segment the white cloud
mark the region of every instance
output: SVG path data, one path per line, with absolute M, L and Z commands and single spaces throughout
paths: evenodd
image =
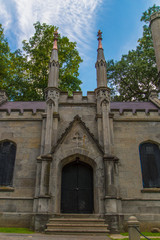
M 7 6 L 5 4 L 3 0 L 0 0 L 0 23 L 3 23 L 3 28 L 4 26 L 5 30 L 8 30 L 10 26 L 11 22 L 11 16 L 8 12 L 7 10 Z
M 78 42 L 79 49 L 86 49 L 90 47 L 89 44 L 93 36 L 93 31 L 96 20 L 97 9 L 99 9 L 103 0 L 44 0 L 8 0 L 6 1 L 0 0 L 1 9 L 0 11 L 1 15 L 5 16 L 4 22 L 6 26 L 12 28 L 16 21 L 16 24 L 14 32 L 17 36 L 18 42 L 20 48 L 22 40 L 27 39 L 33 35 L 34 31 L 33 23 L 39 21 L 42 23 L 52 24 L 59 27 L 60 34 L 67 36 L 70 40 Z M 14 6 L 14 11 L 7 12 L 7 5 L 10 1 Z M 14 15 L 14 22 L 11 20 Z
M 160 0 L 149 0 L 149 1 L 152 7 L 153 4 L 160 5 Z

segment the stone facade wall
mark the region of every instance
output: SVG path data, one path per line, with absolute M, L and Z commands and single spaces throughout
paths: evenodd
M 160 144 L 159 140 L 160 136 L 159 129 L 160 131 L 160 123 L 159 114 L 156 112 L 150 112 L 150 114 L 145 114 L 145 112 L 139 112 L 136 114 L 132 115 L 132 113 L 126 111 L 122 116 L 115 112 L 114 131 L 114 153 L 119 159 L 119 196 L 121 200 L 121 204 L 119 210 L 119 215 L 122 216 L 123 226 L 124 228 L 126 222 L 131 215 L 137 216 L 138 219 L 141 223 L 141 229 L 147 230 L 151 230 L 152 226 L 160 226 L 158 221 L 160 212 L 160 205 L 159 201 L 160 195 L 160 190 L 156 189 L 147 189 L 143 188 L 141 168 L 140 158 L 139 151 L 139 145 L 146 141 L 150 141 L 154 143 Z
M 41 127 L 41 114 L 37 115 L 34 115 L 30 112 L 25 112 L 22 116 L 17 112 L 13 112 L 9 115 L 3 112 L 0 119 L 0 141 L 7 140 L 13 141 L 16 145 L 16 156 L 14 169 L 13 180 L 13 187 L 0 187 L 0 194 L 1 218 L 0 225 L 3 226 L 21 226 L 29 226 L 31 217 L 33 210 L 33 200 L 35 192 L 36 160 L 37 157 L 40 153 Z
M 59 140 L 64 133 L 73 121 L 73 126 L 64 137 L 52 155 L 53 159 L 50 172 L 50 187 L 49 191 L 52 196 L 52 200 L 47 200 L 49 213 L 60 213 L 60 202 L 61 172 L 64 165 L 74 160 L 76 155 L 83 161 L 91 165 L 94 172 L 94 198 L 95 212 L 102 215 L 106 214 L 106 219 L 112 220 L 112 225 L 118 224 L 121 229 L 123 228 L 130 215 L 136 215 L 141 223 L 141 227 L 145 226 L 149 229 L 153 226 L 158 226 L 160 203 L 159 205 L 160 191 L 152 189 L 150 190 L 143 189 L 141 169 L 139 154 L 139 144 L 146 141 L 152 141 L 159 144 L 160 135 L 158 129 L 160 129 L 160 123 L 158 111 L 152 111 L 146 114 L 145 111 L 139 111 L 133 114 L 133 112 L 128 110 L 120 114 L 118 111 L 112 111 L 113 125 L 112 154 L 119 159 L 118 167 L 119 171 L 116 170 L 117 192 L 117 199 L 108 198 L 105 194 L 105 177 L 106 171 L 103 159 L 103 154 L 96 142 L 98 139 L 98 127 L 96 116 L 96 109 L 95 98 L 92 93 L 90 100 L 81 96 L 77 95 L 76 100 L 71 98 L 63 99 L 65 95 L 60 98 L 59 108 L 58 135 Z M 23 226 L 30 227 L 35 214 L 33 210 L 33 204 L 35 193 L 36 174 L 37 162 L 36 158 L 40 155 L 42 126 L 42 116 L 40 111 L 35 114 L 29 111 L 22 114 L 13 110 L 9 115 L 5 111 L 0 113 L 0 140 L 10 140 L 17 144 L 17 148 L 13 181 L 13 188 L 0 188 L 0 197 L 1 213 L 0 226 Z M 76 133 L 79 133 L 80 141 L 79 143 L 74 140 Z M 74 122 L 73 118 L 78 114 L 81 120 Z M 37 215 L 40 219 L 42 215 Z M 43 209 L 42 214 L 44 218 Z
M 123 198 L 142 198 L 143 194 L 140 192 L 143 188 L 141 170 L 140 158 L 139 153 L 139 145 L 145 141 L 149 141 L 159 143 L 160 133 L 156 130 L 160 129 L 160 124 L 159 117 L 158 113 L 151 113 L 149 117 L 144 113 L 136 114 L 138 115 L 132 116 L 129 122 L 128 116 L 123 116 L 115 119 L 114 124 L 114 151 L 115 155 L 119 158 L 119 174 L 120 196 Z

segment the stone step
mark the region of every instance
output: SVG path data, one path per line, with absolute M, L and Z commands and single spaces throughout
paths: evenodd
M 88 218 L 86 219 L 90 218 L 94 218 L 95 220 L 95 218 L 98 219 L 100 218 L 101 220 L 101 215 L 97 214 L 54 214 L 54 218 L 79 218 L 77 219 L 82 218 Z
M 105 220 L 103 219 L 93 219 L 89 218 L 91 219 L 83 218 L 79 218 L 81 219 L 76 218 L 70 219 L 72 218 L 66 219 L 68 218 L 53 218 L 48 221 L 51 223 L 56 223 L 54 222 L 64 223 L 68 222 L 69 223 L 92 223 L 101 224 L 105 223 Z
M 66 234 L 70 235 L 74 234 L 79 235 L 105 235 L 110 231 L 106 228 L 108 228 L 108 225 L 106 224 L 104 219 L 100 218 L 100 216 L 98 216 L 90 215 L 89 217 L 85 214 L 81 215 L 75 214 L 71 214 L 63 215 L 63 214 L 50 219 L 49 218 L 49 223 L 45 226 L 47 227 L 45 231 L 48 234 L 57 234 L 61 235 Z
M 45 233 L 50 234 L 57 235 L 55 234 L 60 235 L 100 235 L 104 236 L 104 235 L 106 236 L 109 231 L 107 229 L 105 230 L 91 229 L 93 230 L 89 229 L 74 229 L 70 228 L 66 229 L 62 229 L 56 228 L 58 229 L 54 228 L 56 229 L 47 229 L 46 228 Z
M 105 224 L 102 225 L 98 224 L 99 225 L 95 224 L 72 224 L 74 223 L 70 224 L 62 224 L 56 223 L 58 224 L 52 224 L 48 223 L 47 225 L 47 229 L 60 228 L 85 228 L 87 227 L 89 229 L 95 228 L 100 229 L 106 229 L 107 227 L 107 225 L 103 225 Z

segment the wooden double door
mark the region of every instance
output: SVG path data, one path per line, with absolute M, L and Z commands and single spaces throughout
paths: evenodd
M 89 165 L 84 163 L 79 160 L 79 158 L 75 158 L 77 159 L 73 162 L 63 167 L 62 171 L 62 175 L 61 196 L 61 212 L 64 213 L 93 213 L 93 169 Z

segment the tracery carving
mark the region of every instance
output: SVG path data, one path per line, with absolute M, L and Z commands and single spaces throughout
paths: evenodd
M 99 100 L 101 106 L 102 102 L 104 102 L 109 103 L 110 101 L 110 93 L 108 89 L 100 89 L 96 92 L 96 96 L 97 100 Z
M 46 97 L 47 103 L 50 99 L 51 100 L 54 102 L 59 99 L 59 95 L 60 95 L 59 91 L 55 89 L 48 89 L 48 91 L 46 91 Z

